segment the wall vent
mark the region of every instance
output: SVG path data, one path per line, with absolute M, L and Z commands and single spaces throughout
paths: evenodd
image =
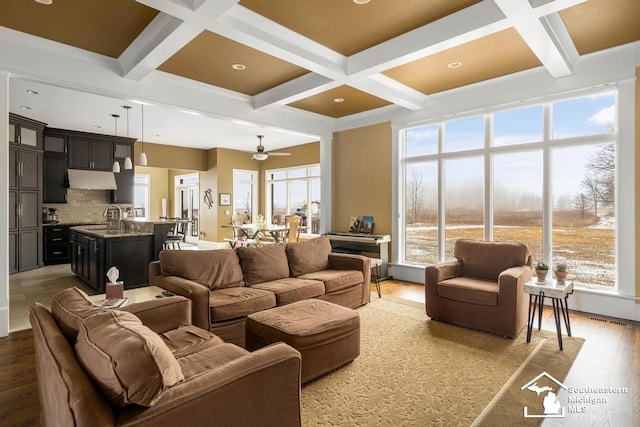
M 608 323 L 608 320 L 606 319 L 592 316 L 588 319 L 592 320 L 605 323 Z
M 630 324 L 624 321 L 618 320 L 612 320 L 600 317 L 592 316 L 588 319 L 604 323 L 608 323 L 613 324 L 624 327 L 626 327 L 630 326 Z

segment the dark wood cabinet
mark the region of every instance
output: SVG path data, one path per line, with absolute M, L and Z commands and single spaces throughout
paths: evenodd
M 67 140 L 66 136 L 53 133 L 48 133 L 45 129 L 44 140 L 44 152 L 47 153 L 58 154 L 62 154 L 66 155 L 67 151 Z
M 43 241 L 44 265 L 48 265 L 66 263 L 70 263 L 70 231 L 68 225 L 49 225 L 47 226 L 43 226 Z
M 131 169 L 125 169 L 124 166 L 125 160 L 128 156 L 132 160 L 133 150 L 133 144 L 127 143 L 121 143 L 119 142 L 114 144 L 114 150 L 115 160 L 121 164 L 120 173 L 115 173 L 115 177 L 117 189 L 112 191 L 111 202 L 122 204 L 124 203 L 133 204 L 134 200 L 134 182 L 135 166 Z
M 43 135 L 42 131 L 47 124 L 10 113 L 9 116 L 9 143 L 15 145 L 42 151 L 43 141 Z
M 68 185 L 67 180 L 67 160 L 66 156 L 45 154 L 43 158 L 43 174 L 44 178 L 43 191 L 43 203 L 67 203 L 67 189 Z
M 43 168 L 42 151 L 43 131 L 46 124 L 23 117 L 10 114 L 9 119 L 9 205 L 9 229 L 10 233 L 9 258 L 11 272 L 28 270 L 42 266 L 42 215 L 42 196 Z
M 94 170 L 111 171 L 113 164 L 113 146 L 112 142 L 103 140 L 74 136 L 68 138 L 67 144 L 68 148 L 67 152 L 68 158 L 68 167 L 72 169 L 81 169 Z

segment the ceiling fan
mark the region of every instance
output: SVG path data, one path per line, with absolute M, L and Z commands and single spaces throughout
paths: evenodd
M 261 161 L 266 160 L 270 156 L 286 156 L 291 155 L 291 153 L 277 152 L 266 152 L 264 147 L 262 144 L 262 140 L 264 137 L 264 135 L 257 135 L 259 140 L 259 144 L 257 147 L 256 151 L 252 153 L 252 158 Z

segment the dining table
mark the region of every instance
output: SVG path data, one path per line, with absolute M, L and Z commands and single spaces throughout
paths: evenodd
M 257 244 L 262 236 L 269 235 L 272 239 L 272 243 L 278 243 L 286 241 L 288 230 L 289 230 L 286 225 L 269 224 L 259 224 L 250 223 L 246 224 L 235 224 L 223 225 L 223 227 L 234 229 L 234 239 L 226 239 L 234 249 L 237 244 L 247 245 L 245 244 Z

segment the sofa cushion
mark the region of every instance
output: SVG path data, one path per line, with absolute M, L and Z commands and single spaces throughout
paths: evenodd
M 298 301 L 317 297 L 325 293 L 325 286 L 322 281 L 298 278 L 286 278 L 262 283 L 253 286 L 252 288 L 267 290 L 275 294 L 277 307 Z
M 161 275 L 176 276 L 193 281 L 206 286 L 210 289 L 218 289 L 231 287 L 244 286 L 243 275 L 238 256 L 233 249 L 221 249 L 217 250 L 190 251 L 172 250 L 163 250 L 159 255 Z
M 114 310 L 93 315 L 81 322 L 75 349 L 79 361 L 110 402 L 118 408 L 131 404 L 151 407 L 166 389 L 184 379 L 180 366 L 171 352 L 159 336 L 143 325 L 137 317 L 130 313 Z
M 175 329 L 164 332 L 160 335 L 166 345 L 170 350 L 175 358 L 178 359 L 186 355 L 202 351 L 206 349 L 214 347 L 224 343 L 223 340 L 212 333 L 192 325 L 185 325 Z
M 217 321 L 226 320 L 245 316 L 251 313 L 271 308 L 276 306 L 276 302 L 275 295 L 271 292 L 264 290 L 251 287 L 238 287 L 234 288 L 230 288 L 214 290 L 210 294 L 209 307 L 210 305 L 211 321 Z
M 364 280 L 363 273 L 357 270 L 322 270 L 311 273 L 305 274 L 297 277 L 300 279 L 305 279 L 318 280 L 324 282 L 325 292 L 326 294 L 333 292 L 338 291 L 362 284 Z
M 244 276 L 245 283 L 249 286 L 259 283 L 266 282 L 289 277 L 289 267 L 284 244 L 275 244 L 271 245 L 238 247 L 236 251 L 239 257 Z
M 329 240 L 325 235 L 302 242 L 294 242 L 286 244 L 286 252 L 292 276 L 297 277 L 301 275 L 330 268 L 329 254 L 333 251 Z
M 247 355 L 249 352 L 241 347 L 228 343 L 222 343 L 222 344 L 185 355 L 177 359 L 182 369 L 186 381 L 197 376 L 203 372 L 220 367 L 240 357 Z
M 474 277 L 497 281 L 499 274 L 503 271 L 509 268 L 519 266 L 526 265 L 528 261 L 528 249 L 525 244 L 513 242 L 495 242 L 466 239 L 460 239 L 455 242 L 454 251 L 454 256 L 462 261 L 462 276 Z
M 498 283 L 491 281 L 465 277 L 457 277 L 437 283 L 437 292 L 440 297 L 463 302 L 466 302 L 478 305 L 498 306 Z
M 75 343 L 79 328 L 78 322 L 91 315 L 105 311 L 106 309 L 94 305 L 89 299 L 87 294 L 80 289 L 73 287 L 57 292 L 52 298 L 51 311 L 54 318 L 60 329 L 70 343 Z

